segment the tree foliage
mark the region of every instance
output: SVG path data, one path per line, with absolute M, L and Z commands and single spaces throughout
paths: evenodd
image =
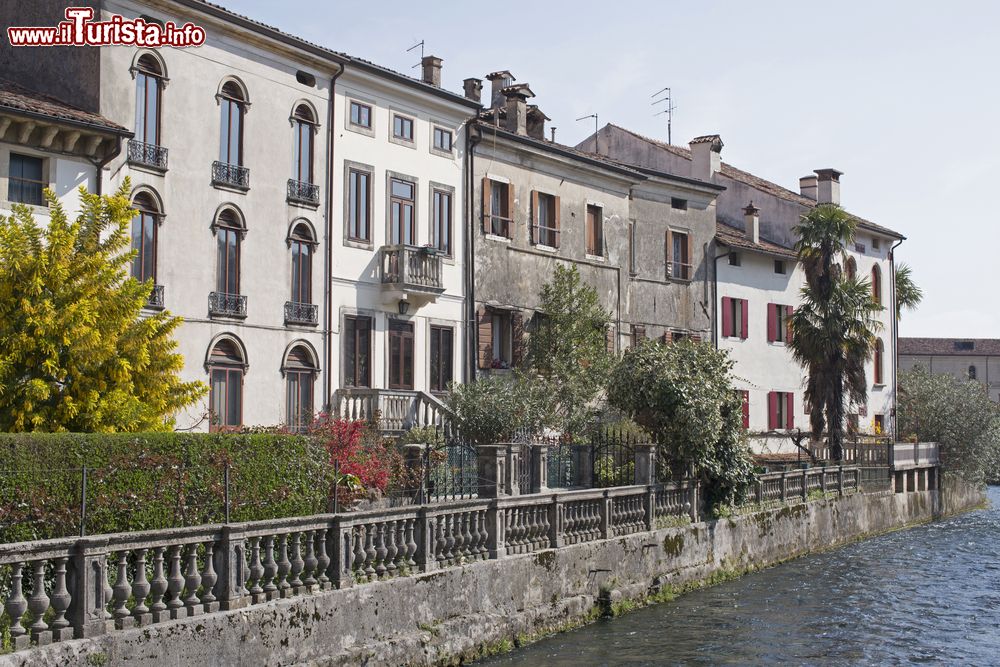
M 446 400 L 454 422 L 462 436 L 475 446 L 515 441 L 538 434 L 550 419 L 552 398 L 546 385 L 529 376 L 518 374 L 489 375 L 472 383 L 453 386 Z
M 904 440 L 915 438 L 919 441 L 938 442 L 943 466 L 946 470 L 956 472 L 970 483 L 1000 480 L 1000 407 L 990 399 L 985 386 L 975 381 L 961 380 L 947 374 L 931 374 L 918 365 L 910 371 L 901 372 L 898 377 L 898 401 L 897 410 L 898 430 Z
M 896 267 L 895 278 L 895 300 L 896 316 L 898 320 L 903 309 L 910 310 L 914 310 L 921 302 L 923 298 L 923 291 L 913 280 L 911 267 L 906 264 L 902 263 Z
M 752 463 L 742 423 L 742 400 L 733 388 L 730 375 L 733 364 L 726 351 L 717 350 L 709 345 L 684 340 L 667 345 L 647 341 L 625 353 L 611 375 L 608 391 L 608 402 L 652 433 L 671 461 L 692 467 L 706 485 L 707 499 L 711 507 L 731 505 L 742 501 L 753 478 Z
M 607 331 L 610 324 L 610 315 L 601 305 L 596 290 L 583 282 L 576 265 L 570 267 L 556 266 L 551 281 L 541 289 L 539 310 L 544 316 L 529 338 L 527 364 L 529 371 L 542 379 L 551 389 L 554 402 L 553 426 L 563 432 L 580 433 L 593 416 L 594 402 L 605 387 L 613 362 L 613 356 L 607 352 Z
M 792 337 L 790 345 L 794 358 L 806 368 L 808 375 L 805 396 L 810 412 L 810 424 L 813 437 L 819 439 L 826 429 L 832 457 L 838 461 L 842 456 L 845 414 L 847 403 L 861 404 L 867 400 L 867 382 L 865 364 L 872 354 L 881 325 L 876 316 L 882 308 L 873 301 L 869 282 L 845 276 L 840 266 L 848 259 L 844 250 L 854 237 L 858 221 L 836 205 L 826 204 L 813 208 L 796 228 L 799 239 L 795 248 L 805 270 L 806 285 L 801 292 L 801 304 L 792 315 Z
M 139 317 L 153 284 L 141 283 L 130 277 L 130 224 L 133 214 L 128 198 L 129 180 L 113 195 L 99 196 L 80 189 L 81 213 L 71 222 L 52 191 L 45 190 L 50 214 L 47 226 L 38 225 L 28 207 L 15 204 L 12 216 L 0 216 L 0 431 L 68 431 L 89 432 L 167 430 L 172 426 L 172 414 L 203 396 L 206 389 L 200 382 L 181 382 L 177 375 L 184 362 L 171 335 L 182 320 L 165 312 Z

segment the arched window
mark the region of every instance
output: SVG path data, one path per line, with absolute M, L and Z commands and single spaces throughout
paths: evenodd
M 871 278 L 872 300 L 878 305 L 882 305 L 882 295 L 881 272 L 878 266 L 876 265 L 872 267 Z
M 136 91 L 136 107 L 135 140 L 155 146 L 160 146 L 160 132 L 161 97 L 164 75 L 161 65 L 155 57 L 149 54 L 144 54 L 138 58 L 135 69 Z
M 220 96 L 221 116 L 220 153 L 219 161 L 226 165 L 243 166 L 243 118 L 246 108 L 246 96 L 241 87 L 233 81 L 228 81 L 222 87 Z
M 853 257 L 849 257 L 846 262 L 845 267 L 845 271 L 847 279 L 851 280 L 855 280 L 857 275 L 857 263 Z
M 300 304 L 311 304 L 312 270 L 312 257 L 315 241 L 308 225 L 304 223 L 298 223 L 293 229 L 289 239 L 292 256 L 292 272 L 291 301 Z
M 316 123 L 312 110 L 305 104 L 301 104 L 296 107 L 293 115 L 294 143 L 294 161 L 292 178 L 303 183 L 313 184 L 313 146 L 314 130 Z
M 289 429 L 295 431 L 303 431 L 307 429 L 313 418 L 314 412 L 314 385 L 318 370 L 309 349 L 303 345 L 297 345 L 288 352 L 283 370 L 286 378 L 286 418 Z
M 971 380 L 977 380 L 977 369 L 975 365 L 970 365 L 968 368 L 968 378 Z
M 133 206 L 136 210 L 131 227 L 131 247 L 136 254 L 132 261 L 131 274 L 138 281 L 156 280 L 156 254 L 158 219 L 161 213 L 153 197 L 148 192 L 141 192 L 133 199 Z
M 241 244 L 244 228 L 241 220 L 233 209 L 227 208 L 220 213 L 216 221 L 217 251 L 217 278 L 216 291 L 225 294 L 236 295 L 240 293 L 240 254 Z
M 242 389 L 246 363 L 241 347 L 231 338 L 224 338 L 215 343 L 208 356 L 207 364 L 210 378 L 210 430 L 217 431 L 242 426 Z
M 883 379 L 883 367 L 884 345 L 881 339 L 876 341 L 873 358 L 874 372 L 874 384 L 879 385 L 884 384 Z

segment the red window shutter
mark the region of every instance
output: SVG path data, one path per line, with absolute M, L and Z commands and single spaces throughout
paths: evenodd
M 478 327 L 478 334 L 479 368 L 484 369 L 488 369 L 492 367 L 493 355 L 492 325 L 492 314 L 485 308 L 480 308 L 477 313 Z
M 774 430 L 779 428 L 778 421 L 778 393 L 773 391 L 768 393 L 768 426 L 769 430 Z
M 745 299 L 740 300 L 741 306 L 741 332 L 740 336 L 743 340 L 748 338 L 748 301 Z
M 730 297 L 722 297 L 722 336 L 724 337 L 732 335 L 733 330 L 731 301 L 732 301 Z
M 785 428 L 790 430 L 794 428 L 794 392 L 789 392 L 785 394 L 786 404 L 786 423 Z
M 786 326 L 786 337 L 785 342 L 790 343 L 792 339 L 792 326 L 791 321 L 792 315 L 794 310 L 792 306 L 785 306 Z
M 741 391 L 742 397 L 742 407 L 743 427 L 749 430 L 750 422 L 749 390 L 746 390 Z
M 767 306 L 767 318 L 768 342 L 772 342 L 776 341 L 778 336 L 777 333 L 777 304 L 769 303 Z
M 491 182 L 489 178 L 484 177 L 482 181 L 482 228 L 485 233 L 491 233 Z

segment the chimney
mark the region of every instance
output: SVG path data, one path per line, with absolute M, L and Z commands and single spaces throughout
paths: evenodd
M 844 173 L 834 169 L 829 168 L 814 170 L 818 181 L 817 202 L 820 204 L 840 204 L 840 176 Z
M 481 104 L 482 85 L 482 81 L 477 78 L 468 78 L 463 81 L 464 97 Z
M 546 121 L 551 120 L 539 109 L 537 105 L 528 105 L 527 112 L 527 133 L 530 137 L 544 141 L 545 125 Z
M 504 70 L 490 73 L 486 75 L 486 79 L 491 82 L 491 94 L 489 108 L 496 108 L 504 105 L 504 97 L 502 90 L 507 87 L 511 86 L 516 79 L 509 71 Z
M 818 187 L 817 182 L 818 178 L 814 175 L 809 175 L 800 178 L 799 181 L 801 195 L 806 198 L 816 201 L 817 199 L 817 191 Z
M 503 88 L 502 93 L 505 98 L 505 130 L 523 136 L 527 134 L 527 98 L 535 96 L 526 83 Z
M 747 238 L 755 244 L 759 244 L 760 240 L 759 229 L 759 209 L 756 208 L 751 200 L 748 206 L 743 209 L 745 217 L 745 230 Z
M 692 177 L 704 181 L 711 181 L 714 174 L 718 172 L 721 166 L 721 152 L 723 143 L 719 135 L 707 135 L 694 138 L 689 144 L 692 161 Z
M 439 88 L 441 87 L 441 75 L 442 59 L 433 55 L 423 56 L 421 61 L 422 69 L 422 81 Z
M 550 126 L 550 141 L 555 144 L 556 129 L 558 129 L 554 126 Z

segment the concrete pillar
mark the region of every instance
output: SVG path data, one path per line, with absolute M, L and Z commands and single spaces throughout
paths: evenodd
M 493 498 L 506 495 L 507 491 L 506 483 L 508 462 L 507 449 L 507 444 L 477 445 L 477 471 L 479 482 L 479 488 L 478 492 L 480 498 Z
M 425 455 L 428 445 L 412 443 L 403 445 L 405 466 L 410 472 L 414 474 L 419 481 L 419 494 L 415 501 L 421 504 L 427 502 L 427 489 L 425 488 L 427 475 L 424 469 Z
M 221 610 L 230 610 L 248 606 L 250 601 L 243 585 L 247 578 L 247 561 L 245 551 L 246 537 L 244 524 L 227 524 L 222 527 L 222 539 L 216 548 L 215 566 L 218 578 L 216 586 L 216 594 Z
M 655 471 L 655 463 L 656 445 L 651 444 L 636 444 L 634 447 L 634 484 L 647 486 L 655 483 L 656 476 Z
M 548 446 L 544 444 L 536 444 L 530 447 L 531 465 L 531 493 L 543 493 L 548 491 L 547 480 L 548 482 L 548 474 L 547 470 L 548 462 Z
M 520 487 L 519 471 L 522 457 L 524 455 L 522 445 L 518 443 L 506 443 L 506 472 L 503 482 L 507 495 L 520 495 L 522 491 Z
M 68 574 L 68 586 L 71 596 L 71 603 L 66 615 L 77 639 L 104 634 L 107 630 L 105 610 L 108 602 L 106 595 L 107 567 L 107 558 L 102 547 L 106 546 L 106 541 L 99 538 L 83 538 L 78 543 L 70 563 Z M 26 647 L 14 645 L 15 650 Z M 29 635 L 22 635 L 26 640 Z
M 590 445 L 573 445 L 572 450 L 574 477 L 574 485 L 583 488 L 591 488 L 593 479 L 593 463 L 591 453 Z

